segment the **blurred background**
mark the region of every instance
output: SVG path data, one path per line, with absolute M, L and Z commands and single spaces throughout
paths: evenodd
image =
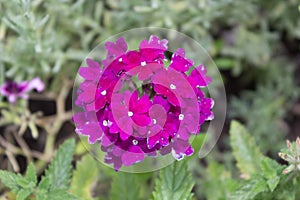
M 228 131 L 230 120 L 235 119 L 244 124 L 264 154 L 278 160 L 277 152 L 284 147 L 286 139 L 294 140 L 300 133 L 300 103 L 299 99 L 300 69 L 300 3 L 296 0 L 272 0 L 268 1 L 250 0 L 187 0 L 183 1 L 167 0 L 102 0 L 0 0 L 0 86 L 7 80 L 20 81 L 40 77 L 46 85 L 44 92 L 40 93 L 31 92 L 29 101 L 21 100 L 12 107 L 4 97 L 0 97 L 0 169 L 24 173 L 29 162 L 33 161 L 39 174 L 42 175 L 55 150 L 66 138 L 75 137 L 74 126 L 71 120 L 72 114 L 72 87 L 78 68 L 91 49 L 109 37 L 132 28 L 147 27 L 159 27 L 177 30 L 189 36 L 200 43 L 208 52 L 220 70 L 226 89 L 228 107 L 225 126 L 221 137 L 213 151 L 204 160 L 194 159 L 190 167 L 197 185 L 193 188 L 196 199 L 220 199 L 214 191 L 218 184 L 216 174 L 231 172 L 233 176 L 238 176 L 234 169 L 234 160 L 229 143 Z M 95 195 L 106 199 L 112 178 L 111 171 L 100 166 L 102 171 L 99 175 Z M 86 151 L 79 142 L 76 148 L 74 160 L 79 159 Z M 152 174 L 145 179 L 150 180 L 149 185 L 153 187 Z M 0 194 L 6 191 L 0 183 Z M 143 195 L 147 197 L 152 191 L 148 191 Z

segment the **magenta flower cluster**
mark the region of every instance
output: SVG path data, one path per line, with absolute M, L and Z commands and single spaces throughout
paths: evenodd
M 161 40 L 156 36 L 152 35 L 149 40 L 143 40 L 140 44 L 138 50 L 128 50 L 124 39 L 120 38 L 114 43 L 108 41 L 105 45 L 108 54 L 101 64 L 91 59 L 86 59 L 87 67 L 80 67 L 79 74 L 84 80 L 79 87 L 75 104 L 83 109 L 72 117 L 76 125 L 76 132 L 89 138 L 89 143 L 100 143 L 102 151 L 106 151 L 105 162 L 113 165 L 117 171 L 122 165 L 127 166 L 143 161 L 146 156 L 156 156 L 159 152 L 162 156 L 171 153 L 177 161 L 186 156 L 190 156 L 194 151 L 189 142 L 190 135 L 199 134 L 201 125 L 208 120 L 212 120 L 214 116 L 211 110 L 214 103 L 213 99 L 206 98 L 201 88 L 205 87 L 211 82 L 211 78 L 206 75 L 207 71 L 204 65 L 194 66 L 193 61 L 185 57 L 185 50 L 180 48 L 168 58 L 167 40 Z

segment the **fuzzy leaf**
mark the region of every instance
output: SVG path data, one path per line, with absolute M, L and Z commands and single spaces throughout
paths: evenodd
M 4 185 L 11 189 L 13 193 L 17 193 L 22 188 L 18 183 L 21 179 L 25 179 L 22 181 L 26 182 L 26 179 L 19 174 L 16 174 L 11 172 L 0 170 L 0 179 Z
M 268 187 L 263 177 L 256 175 L 258 176 L 254 176 L 252 179 L 244 181 L 241 185 L 233 194 L 229 199 L 232 200 L 249 200 L 253 199 L 259 194 L 263 192 L 268 191 Z
M 131 174 L 122 172 L 118 172 L 118 173 L 114 175 L 111 186 L 110 199 L 118 200 L 129 199 L 139 199 L 139 195 L 140 187 L 139 182 L 137 178 L 138 175 L 134 174 Z
M 204 180 L 202 180 L 199 184 L 199 189 L 204 188 L 203 192 L 207 198 L 207 199 L 212 200 L 223 200 L 228 199 L 229 194 L 236 190 L 238 186 L 238 182 L 236 180 L 232 179 L 230 171 L 226 170 L 224 165 L 222 165 L 214 161 L 210 161 L 207 168 L 203 172 L 202 170 Z
M 283 167 L 280 165 L 275 161 L 269 158 L 265 157 L 261 162 L 260 166 L 263 173 L 263 176 L 267 179 L 267 183 L 272 193 L 277 186 L 280 180 L 280 176 L 279 176 L 278 172 L 280 173 L 281 172 Z
M 191 191 L 194 185 L 194 181 L 193 180 L 190 172 L 189 172 L 187 163 L 184 161 L 175 161 L 172 165 L 168 167 L 161 170 L 160 173 L 160 177 L 156 181 L 155 191 L 153 193 L 154 200 L 167 200 L 171 199 L 174 200 L 191 199 L 192 195 Z
M 49 178 L 47 177 L 43 177 L 41 181 L 38 186 L 38 189 L 41 191 L 45 190 L 44 191 L 48 190 L 49 186 Z
M 27 176 L 25 176 L 28 181 L 33 185 L 35 186 L 37 183 L 37 178 L 34 166 L 31 162 L 27 168 L 26 175 Z
M 22 189 L 17 193 L 16 200 L 25 200 L 32 192 L 32 190 L 28 189 Z
M 59 189 L 66 190 L 69 188 L 69 184 L 71 176 L 71 169 L 72 165 L 71 164 L 75 147 L 75 140 L 73 139 L 69 139 L 61 145 L 57 152 L 55 157 L 52 161 L 49 167 L 46 172 L 46 177 L 50 178 L 49 179 L 50 189 L 51 190 Z
M 77 163 L 77 167 L 73 174 L 73 176 L 71 186 L 71 190 L 72 194 L 76 195 L 84 199 L 92 199 L 91 190 L 92 186 L 95 181 L 95 177 L 97 177 L 98 168 L 96 163 L 94 159 L 89 155 L 87 154 Z
M 259 165 L 262 158 L 263 157 L 260 151 L 255 142 L 254 138 L 250 136 L 250 135 L 243 125 L 236 121 L 232 121 L 230 128 L 230 141 L 234 156 L 237 161 L 237 167 L 238 167 L 240 171 L 245 177 L 249 177 L 259 171 Z
M 54 190 L 50 192 L 44 196 L 46 198 L 44 199 L 55 200 L 81 200 L 81 198 L 79 198 L 67 192 L 67 191 L 57 189 L 55 190 Z

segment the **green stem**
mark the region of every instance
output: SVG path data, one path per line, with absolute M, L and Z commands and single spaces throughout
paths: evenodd
M 1 62 L 0 65 L 0 85 L 3 85 L 4 81 L 4 72 L 5 74 L 4 70 L 4 66 Z M 3 97 L 4 96 L 0 95 L 0 103 L 2 101 Z
M 45 147 L 44 155 L 45 154 L 48 158 L 48 156 L 51 157 L 54 150 L 55 144 L 56 134 L 50 133 L 48 133 L 47 136 Z

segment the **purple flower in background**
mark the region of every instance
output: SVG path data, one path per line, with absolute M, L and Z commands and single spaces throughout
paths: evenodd
M 115 169 L 119 170 L 122 166 L 130 166 L 142 161 L 148 156 L 172 154 L 175 159 L 180 160 L 185 156 L 191 156 L 194 151 L 189 142 L 191 135 L 199 134 L 201 125 L 206 121 L 213 119 L 212 107 L 214 103 L 212 99 L 205 96 L 201 89 L 208 86 L 212 80 L 208 75 L 204 64 L 194 68 L 194 62 L 186 57 L 184 49 L 180 48 L 171 56 L 170 65 L 166 66 L 167 39 L 160 40 L 157 36 L 152 35 L 149 39 L 141 42 L 137 50 L 128 50 L 128 46 L 122 37 L 113 42 L 108 42 L 104 45 L 107 52 L 106 58 L 100 63 L 87 58 L 87 67 L 80 67 L 79 75 L 84 78 L 78 89 L 75 104 L 83 109 L 75 114 L 72 119 L 76 124 L 76 133 L 88 137 L 91 144 L 101 144 L 101 150 L 106 152 L 104 161 L 109 164 L 113 164 Z
M 35 89 L 39 92 L 41 92 L 44 90 L 45 86 L 43 82 L 42 82 L 40 78 L 35 78 L 30 81 L 23 81 L 19 83 L 17 82 L 11 81 L 7 81 L 1 86 L 0 87 L 0 92 L 3 96 L 7 97 L 10 103 L 14 103 L 16 102 L 18 98 L 28 99 L 29 95 L 28 93 L 34 89 Z

